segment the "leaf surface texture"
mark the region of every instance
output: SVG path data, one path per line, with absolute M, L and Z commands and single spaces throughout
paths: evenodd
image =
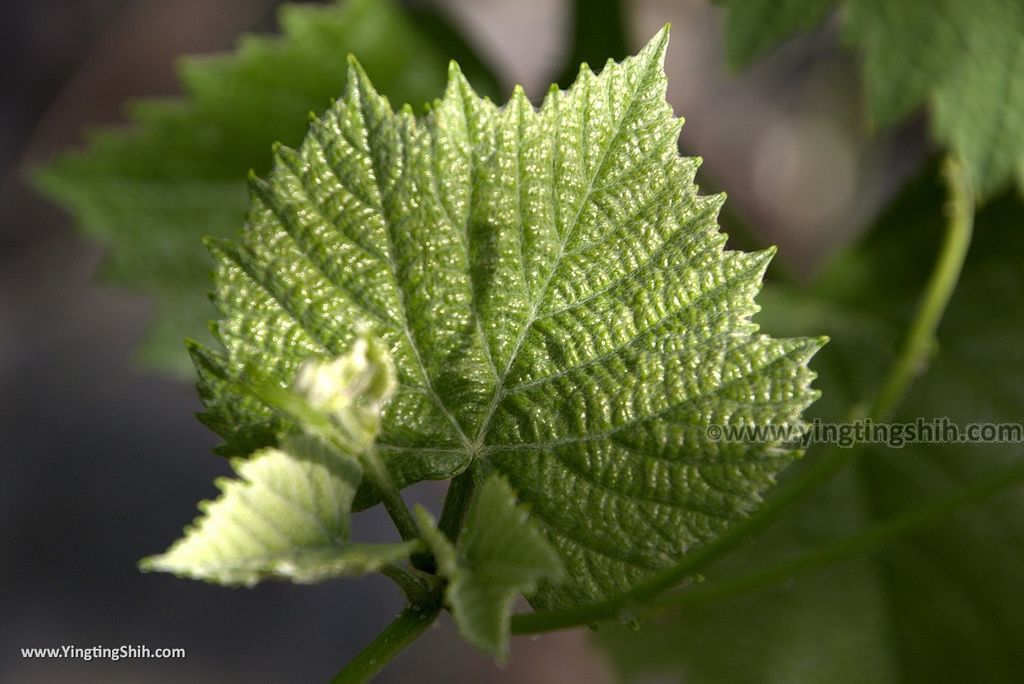
M 662 62 L 668 34 L 663 31 L 638 56 L 607 65 L 598 77 L 585 67 L 569 91 L 552 90 L 538 111 L 519 89 L 502 109 L 476 95 L 454 64 L 444 95 L 423 119 L 404 109 L 396 113 L 353 61 L 344 96 L 318 120 L 299 149 L 279 148 L 267 179 L 252 178 L 252 205 L 241 241 L 211 243 L 217 264 L 218 333 L 224 352 L 195 348 L 209 424 L 225 436 L 224 453 L 241 456 L 292 429 L 256 398 L 236 390 L 238 377 L 251 366 L 287 385 L 307 356 L 339 354 L 364 327 L 382 340 L 396 364 L 399 387 L 385 411 L 377 447 L 398 485 L 455 476 L 468 468 L 502 474 L 562 556 L 569 579 L 556 587 L 546 584 L 531 598 L 537 606 L 564 605 L 606 597 L 671 564 L 758 505 L 759 494 L 797 454 L 773 444 L 715 444 L 704 437 L 711 423 L 792 423 L 815 397 L 806 363 L 820 339 L 769 339 L 748 320 L 770 253 L 727 252 L 715 219 L 722 198 L 698 196 L 692 180 L 698 162 L 677 155 L 680 123 L 666 103 Z M 356 506 L 373 504 L 371 492 L 362 491 Z

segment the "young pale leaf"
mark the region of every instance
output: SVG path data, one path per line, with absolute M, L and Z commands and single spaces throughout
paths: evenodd
M 294 393 L 313 411 L 325 417 L 335 438 L 346 448 L 357 453 L 371 447 L 379 432 L 382 408 L 393 394 L 396 383 L 394 369 L 387 352 L 376 339 L 360 336 L 349 353 L 328 361 L 308 360 L 301 366 L 294 382 Z
M 820 22 L 832 8 L 841 8 L 846 37 L 857 47 L 862 57 L 868 101 L 873 118 L 881 124 L 895 123 L 928 104 L 932 108 L 934 132 L 939 141 L 965 159 L 979 195 L 990 196 L 1014 178 L 1024 188 L 1024 54 L 1024 4 L 1016 0 L 812 0 L 716 0 L 728 9 L 727 39 L 731 59 L 739 64 L 760 55 L 776 42 Z
M 541 580 L 556 582 L 561 578 L 563 570 L 558 554 L 543 535 L 529 520 L 526 510 L 516 505 L 514 492 L 500 476 L 490 476 L 477 492 L 466 516 L 465 525 L 456 549 L 435 526 L 428 513 L 422 508 L 416 510 L 424 539 L 434 555 L 439 574 L 448 580 L 445 597 L 463 637 L 500 660 L 507 657 L 512 602 L 517 595 L 533 593 Z
M 476 95 L 453 64 L 445 96 L 419 121 L 406 109 L 396 114 L 353 61 L 344 96 L 316 123 L 298 151 L 279 147 L 268 179 L 253 181 L 252 206 L 240 244 L 211 243 L 217 263 L 217 303 L 224 315 L 216 329 L 226 353 L 195 348 L 208 423 L 227 440 L 221 451 L 238 455 L 267 444 L 292 427 L 236 382 L 252 366 L 287 383 L 310 355 L 338 354 L 365 325 L 385 343 L 395 363 L 400 385 L 385 410 L 377 446 L 398 485 L 455 476 L 471 466 L 478 477 L 495 470 L 508 480 L 562 557 L 569 579 L 556 587 L 545 584 L 531 599 L 538 606 L 568 605 L 614 594 L 678 560 L 691 547 L 707 541 L 758 504 L 759 494 L 797 454 L 773 444 L 714 443 L 704 435 L 712 423 L 792 424 L 815 397 L 806 363 L 821 340 L 768 338 L 749 319 L 770 253 L 727 252 L 715 219 L 723 198 L 697 196 L 693 180 L 698 161 L 677 156 L 678 121 L 665 101 L 665 30 L 636 57 L 607 65 L 598 77 L 585 67 L 569 91 L 552 89 L 538 111 L 518 88 L 503 109 Z M 357 503 L 374 502 L 366 490 Z
M 274 386 L 256 386 L 259 396 L 295 419 L 306 434 L 287 437 L 279 448 L 264 449 L 246 460 L 238 459 L 233 464 L 240 480 L 221 480 L 222 498 L 199 506 L 204 514 L 166 554 L 142 560 L 142 569 L 163 571 L 224 584 L 254 584 L 264 578 L 286 578 L 298 582 L 313 582 L 341 575 L 363 574 L 407 557 L 418 544 L 351 544 L 349 520 L 352 502 L 363 475 L 362 463 L 379 429 L 381 409 L 395 388 L 394 370 L 386 351 L 373 339 L 360 334 L 350 352 L 332 360 L 305 360 L 291 391 Z
M 349 510 L 363 472 L 355 459 L 327 448 L 311 437 L 291 437 L 278 448 L 269 448 L 233 464 L 240 479 L 222 479 L 217 483 L 223 493 L 219 499 L 199 505 L 203 514 L 166 553 L 142 560 L 141 569 L 169 572 L 179 576 L 222 584 L 251 586 L 264 579 L 285 579 L 306 584 L 344 575 L 355 575 L 376 571 L 386 564 L 407 558 L 416 544 L 350 544 Z
M 398 100 L 418 105 L 434 97 L 443 84 L 444 54 L 417 30 L 391 0 L 346 0 L 323 6 L 292 4 L 281 7 L 281 38 L 245 37 L 234 55 L 185 59 L 180 72 L 185 97 L 178 102 L 144 101 L 131 107 L 129 131 L 109 130 L 93 136 L 86 150 L 61 156 L 36 174 L 39 187 L 73 214 L 83 230 L 109 246 L 104 272 L 113 282 L 149 293 L 158 304 L 157 317 L 142 351 L 146 362 L 186 375 L 191 370 L 180 341 L 187 336 L 206 340 L 206 322 L 214 316 L 208 302 L 210 261 L 200 242 L 201 235 L 232 235 L 244 213 L 247 203 L 244 176 L 250 168 L 266 170 L 267 150 L 275 140 L 297 145 L 305 133 L 308 112 L 321 111 L 344 86 L 344 60 L 349 51 L 359 55 L 381 89 Z

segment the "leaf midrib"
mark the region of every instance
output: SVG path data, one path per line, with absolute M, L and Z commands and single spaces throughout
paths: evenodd
M 359 113 L 363 134 L 367 139 L 363 141 L 374 171 L 373 180 L 380 200 L 378 208 L 385 223 L 385 234 L 388 240 L 387 263 L 396 291 L 396 300 L 401 309 L 399 317 L 402 330 L 425 383 L 425 389 L 431 399 L 453 427 L 463 443 L 468 445 L 469 441 L 460 424 L 436 391 L 410 327 L 404 291 L 399 285 L 398 266 L 395 260 L 395 241 L 393 236 L 394 224 L 389 210 L 388 193 L 381 183 L 384 175 L 378 167 L 378 159 L 370 150 L 369 137 L 370 133 L 365 108 L 371 104 L 367 100 L 365 84 L 359 82 Z M 399 187 L 404 182 L 408 172 L 409 142 L 408 137 L 415 133 L 416 122 L 402 112 L 394 114 L 398 137 L 402 147 L 400 176 L 396 179 L 395 188 Z
M 629 105 L 616 123 L 614 133 L 609 138 L 609 143 L 602 152 L 600 162 L 596 164 L 572 221 L 560 242 L 558 254 L 554 260 L 543 285 L 531 303 L 530 312 L 517 337 L 500 378 L 497 383 L 489 406 L 471 447 L 471 456 L 478 454 L 482 449 L 497 409 L 505 394 L 505 385 L 512 368 L 529 331 L 536 322 L 539 309 L 561 264 L 566 247 L 577 228 L 584 209 L 591 198 L 596 180 L 604 169 L 611 151 L 617 144 L 624 125 L 636 106 L 640 90 L 649 83 L 651 71 L 648 67 L 642 79 L 638 79 L 630 95 Z M 552 164 L 557 168 L 558 156 L 558 141 L 562 133 L 561 118 L 556 116 L 555 142 L 552 147 Z M 589 125 L 589 109 L 583 109 L 587 114 L 584 118 L 584 126 Z M 560 108 L 561 102 L 555 99 L 555 105 Z M 557 193 L 553 193 L 553 198 L 557 203 Z M 560 92 L 556 97 L 564 97 Z M 555 221 L 559 212 L 555 211 Z

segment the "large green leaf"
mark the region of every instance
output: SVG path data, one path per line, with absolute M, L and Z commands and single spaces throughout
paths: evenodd
M 185 96 L 182 100 L 136 102 L 129 111 L 130 129 L 103 131 L 93 136 L 87 149 L 63 155 L 35 175 L 40 188 L 74 214 L 82 229 L 108 246 L 105 275 L 114 282 L 152 295 L 158 305 L 157 316 L 142 352 L 145 362 L 187 375 L 190 368 L 182 343 L 186 336 L 208 340 L 207 322 L 216 315 L 207 298 L 211 263 L 199 240 L 202 235 L 231 236 L 242 222 L 247 204 L 245 176 L 249 169 L 267 170 L 268 148 L 275 140 L 296 145 L 307 131 L 309 111 L 320 112 L 344 87 L 346 54 L 357 53 L 383 92 L 401 102 L 426 103 L 442 88 L 447 47 L 432 43 L 388 0 L 348 0 L 327 6 L 284 5 L 280 14 L 282 38 L 244 37 L 234 55 L 186 58 L 179 69 Z M 478 70 L 469 75 L 490 88 L 492 82 Z
M 1024 183 L 1024 3 L 1014 0 L 786 0 L 785 4 L 767 0 L 717 0 L 728 9 L 727 40 L 733 61 L 743 63 L 765 52 L 774 43 L 820 22 L 831 8 L 839 7 L 847 37 L 858 51 L 863 62 L 868 103 L 873 120 L 889 125 L 928 105 L 933 115 L 932 128 L 937 139 L 966 160 L 980 195 L 990 196 L 1016 177 L 1022 189 Z
M 397 484 L 497 470 L 507 479 L 561 555 L 569 579 L 556 587 L 546 585 L 531 599 L 539 606 L 564 605 L 608 596 L 677 561 L 690 548 L 711 538 L 759 504 L 759 494 L 797 454 L 773 444 L 710 444 L 704 435 L 711 422 L 792 424 L 815 396 L 806 362 L 821 343 L 818 339 L 775 340 L 759 334 L 749 318 L 770 253 L 726 252 L 715 219 L 721 197 L 698 197 L 692 181 L 698 162 L 677 156 L 679 124 L 665 101 L 664 53 L 668 32 L 661 33 L 635 58 L 607 65 L 599 77 L 585 68 L 570 91 L 552 90 L 538 112 L 519 88 L 503 109 L 477 96 L 454 65 L 445 95 L 422 120 L 406 109 L 396 114 L 354 63 L 343 98 L 315 123 L 299 150 L 280 147 L 268 180 L 253 179 L 253 205 L 240 243 L 214 242 L 223 353 L 196 348 L 208 423 L 225 437 L 224 453 L 242 455 L 292 429 L 253 396 L 237 390 L 235 378 L 252 366 L 286 385 L 307 356 L 339 353 L 363 325 L 384 341 L 396 363 L 400 388 L 386 409 L 378 446 Z
M 965 682 L 1014 682 L 1024 674 L 1024 618 L 1017 608 L 1024 600 L 1024 497 L 1018 492 L 961 512 L 920 534 L 902 540 L 884 551 L 725 602 L 705 605 L 643 627 L 635 634 L 612 629 L 600 637 L 626 680 L 642 679 L 657 671 L 690 682 Z M 868 241 L 835 264 L 811 293 L 779 289 L 765 293 L 765 327 L 792 335 L 804 329 L 828 330 L 833 342 L 820 354 L 823 400 L 814 412 L 825 420 L 838 420 L 876 386 L 927 276 L 943 224 L 942 191 L 929 180 L 912 188 L 879 224 Z M 896 421 L 947 416 L 959 424 L 984 421 L 1020 422 L 1024 411 L 1021 294 L 1024 206 L 1007 197 L 980 214 L 971 255 L 940 332 L 938 353 L 927 375 L 917 382 Z M 857 465 L 762 538 L 715 568 L 706 581 L 755 571 L 779 557 L 792 556 L 873 521 L 887 519 L 921 501 L 945 494 L 1010 460 L 1024 459 L 1022 445 L 918 444 L 896 449 L 873 448 Z
M 562 567 L 557 553 L 543 535 L 530 521 L 526 509 L 516 505 L 515 493 L 500 477 L 491 475 L 478 490 L 466 515 L 465 530 L 459 537 L 456 549 L 435 526 L 428 513 L 422 508 L 417 511 L 424 538 L 436 561 L 438 574 L 448 581 L 445 597 L 460 631 L 467 640 L 503 661 L 507 656 L 512 605 L 516 595 L 533 593 L 541 580 L 558 581 L 562 578 Z

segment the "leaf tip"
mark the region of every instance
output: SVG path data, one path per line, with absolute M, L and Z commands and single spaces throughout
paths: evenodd
M 670 40 L 671 22 L 667 22 L 651 39 L 643 49 L 640 54 L 649 53 L 653 60 L 663 66 L 668 45 Z
M 230 258 L 230 255 L 234 253 L 235 248 L 232 242 L 223 238 L 212 235 L 204 235 L 199 239 L 208 252 L 215 258 Z
M 760 262 L 761 270 L 759 276 L 759 280 L 762 280 L 769 264 L 774 259 L 778 252 L 778 248 L 777 245 L 769 245 L 763 249 L 755 252 L 750 253 L 752 258 Z
M 264 202 L 269 204 L 272 200 L 273 194 L 272 190 L 268 182 L 260 177 L 254 170 L 250 170 L 246 177 L 247 186 L 254 197 L 258 198 Z M 279 157 L 282 149 L 286 149 L 283 145 L 275 144 L 276 146 L 271 149 L 275 157 Z
M 163 556 L 159 555 L 152 555 L 140 559 L 137 563 L 138 570 L 143 573 L 148 573 L 155 572 L 160 570 L 159 565 L 160 560 Z
M 448 84 L 446 90 L 446 95 L 454 90 L 458 92 L 462 97 L 478 98 L 479 97 L 460 66 L 455 60 L 450 60 L 448 70 Z
M 353 53 L 348 53 L 347 58 L 347 64 L 348 68 L 347 77 L 348 86 L 347 91 L 347 95 L 353 92 L 362 92 L 364 96 L 367 95 L 374 96 L 376 92 L 368 75 L 360 62 Z

